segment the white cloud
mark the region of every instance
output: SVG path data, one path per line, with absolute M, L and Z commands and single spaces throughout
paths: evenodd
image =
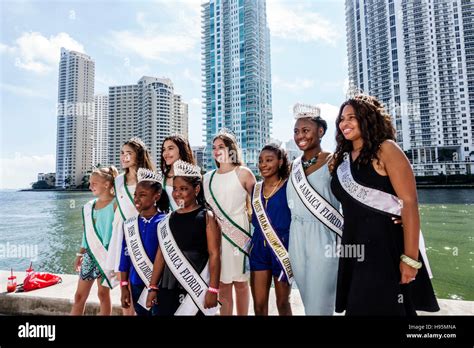
M 36 90 L 26 87 L 22 86 L 18 86 L 5 83 L 0 83 L 0 89 L 7 92 L 20 96 L 25 97 L 36 97 L 44 99 L 51 99 L 51 95 L 48 94 L 43 91 Z
M 267 16 L 270 29 L 272 35 L 277 37 L 301 42 L 322 41 L 334 45 L 338 39 L 342 37 L 342 33 L 327 19 L 320 14 L 312 10 L 304 4 L 299 4 L 295 2 L 284 2 L 276 0 L 267 1 Z
M 0 44 L 0 52 L 10 54 L 15 57 L 15 66 L 21 69 L 38 73 L 45 73 L 57 68 L 60 57 L 60 48 L 62 47 L 84 53 L 84 46 L 75 40 L 66 33 L 62 32 L 56 35 L 52 35 L 48 38 L 37 32 L 23 32 L 20 37 L 15 40 L 15 44 L 11 46 Z
M 141 30 L 132 30 L 110 31 L 110 37 L 105 40 L 115 49 L 121 53 L 133 53 L 145 59 L 157 60 L 169 64 L 176 62 L 176 56 L 172 54 L 183 54 L 196 50 L 200 44 L 200 6 L 198 2 L 194 1 L 178 1 L 179 5 L 178 7 L 175 2 L 156 1 L 159 3 L 160 13 L 165 14 L 169 13 L 168 22 L 162 23 L 154 16 L 139 11 L 136 15 L 136 21 Z
M 187 81 L 191 82 L 196 85 L 201 85 L 201 77 L 196 74 L 188 68 L 185 68 L 182 74 L 184 79 Z
M 202 101 L 201 98 L 198 98 L 196 97 L 189 100 L 189 102 L 190 105 L 195 105 L 199 107 L 203 106 L 202 105 Z
M 273 75 L 273 84 L 275 88 L 283 89 L 292 92 L 299 92 L 303 90 L 311 88 L 315 85 L 315 81 L 311 79 L 303 78 L 296 78 L 292 81 L 284 80 L 277 75 Z
M 20 153 L 15 153 L 14 158 L 0 158 L 0 189 L 7 189 L 30 188 L 30 184 L 37 181 L 37 174 L 42 172 L 47 173 L 55 171 L 55 157 L 53 154 L 49 154 L 40 156 L 32 155 L 34 156 L 23 155 Z

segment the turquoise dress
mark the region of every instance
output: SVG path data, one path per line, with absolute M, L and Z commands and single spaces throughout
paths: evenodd
M 332 251 L 336 249 L 336 243 L 339 243 L 337 235 L 325 226 L 306 208 L 295 190 L 290 177 L 287 188 L 288 205 L 291 209 L 292 219 L 290 227 L 289 250 L 289 255 L 295 278 L 307 315 L 334 315 L 335 301 L 339 258 Z M 331 177 L 327 164 L 326 164 L 306 178 L 314 189 L 337 209 L 340 210 L 340 204 L 332 193 L 330 185 Z

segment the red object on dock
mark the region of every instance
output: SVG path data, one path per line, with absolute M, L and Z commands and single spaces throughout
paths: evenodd
M 8 277 L 7 290 L 7 292 L 15 292 L 17 285 L 16 276 L 15 276 L 11 275 L 13 276 Z
M 61 277 L 50 273 L 46 273 L 30 271 L 25 278 L 23 284 L 23 289 L 25 292 L 33 290 L 38 289 L 44 288 L 61 282 L 62 281 Z

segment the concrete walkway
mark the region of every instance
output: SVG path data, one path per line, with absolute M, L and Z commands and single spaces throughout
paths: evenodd
M 6 293 L 7 278 L 11 275 L 9 271 L 0 271 L 0 313 L 4 314 L 19 315 L 66 315 L 70 312 L 73 302 L 78 280 L 78 275 L 60 275 L 63 281 L 59 284 L 46 288 L 29 292 L 15 293 Z M 474 301 L 463 301 L 439 299 L 440 311 L 436 313 L 418 312 L 421 315 L 474 315 Z M 97 295 L 97 286 L 95 282 L 87 303 L 86 310 L 86 315 L 94 315 L 98 313 L 99 307 L 99 303 Z M 298 289 L 293 289 L 290 300 L 292 309 L 294 315 L 304 315 L 304 309 Z M 120 288 L 115 288 L 111 292 L 113 307 L 113 314 L 121 315 L 120 298 Z M 274 315 L 278 314 L 276 306 L 276 302 L 274 289 L 270 289 L 269 314 Z M 25 276 L 25 272 L 15 272 L 18 284 L 22 282 Z M 250 314 L 254 315 L 253 306 L 251 302 L 250 309 Z

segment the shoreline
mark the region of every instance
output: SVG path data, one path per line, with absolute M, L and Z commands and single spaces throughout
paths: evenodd
M 0 290 L 0 312 L 9 315 L 69 315 L 74 299 L 74 294 L 77 287 L 78 275 L 68 274 L 57 274 L 62 278 L 62 282 L 49 287 L 28 292 L 22 292 L 10 293 Z M 441 311 L 432 313 L 418 311 L 419 315 L 474 315 L 474 301 L 445 299 L 437 298 Z M 94 281 L 86 307 L 86 315 L 96 315 L 99 311 L 99 303 L 97 295 L 97 283 Z M 292 289 L 290 301 L 294 315 L 299 316 L 305 315 L 304 308 L 298 289 Z M 113 315 L 122 315 L 120 300 L 120 289 L 117 287 L 111 291 L 111 297 L 113 309 Z M 274 316 L 278 315 L 274 288 L 270 289 L 269 314 Z M 7 283 L 7 279 L 10 275 L 10 270 L 0 270 L 0 283 L 2 287 Z M 26 275 L 26 272 L 15 272 L 19 284 Z M 249 315 L 254 314 L 252 297 L 249 306 Z M 334 314 L 338 317 L 342 314 Z
M 429 184 L 425 185 L 423 184 L 415 186 L 418 189 L 425 189 L 429 190 L 436 189 L 474 189 L 474 184 L 463 184 L 443 185 Z M 66 193 L 75 192 L 89 192 L 89 189 L 58 189 L 54 188 L 54 189 L 13 189 L 10 191 L 19 192 L 62 192 Z

